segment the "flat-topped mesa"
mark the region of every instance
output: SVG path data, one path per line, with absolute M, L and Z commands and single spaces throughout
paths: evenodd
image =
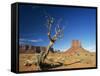
M 76 48 L 74 49 L 81 48 L 81 44 L 79 40 L 74 40 L 73 39 L 71 48 Z
M 81 54 L 85 53 L 84 54 L 88 53 L 87 54 L 89 53 L 88 50 L 84 49 L 81 45 L 81 42 L 78 40 L 73 40 L 72 43 L 71 47 L 63 53 L 67 55 L 67 56 L 71 56 Z
M 44 46 L 38 46 L 26 45 L 20 45 L 19 48 L 19 53 L 40 53 L 42 51 L 46 51 L 46 48 L 48 47 Z M 50 48 L 50 53 L 54 53 L 54 49 L 52 48 Z
M 76 54 L 77 52 L 81 52 L 84 51 L 84 50 L 81 45 L 81 42 L 78 40 L 72 40 L 72 42 L 71 46 L 67 51 L 66 49 L 65 53 L 70 56 Z

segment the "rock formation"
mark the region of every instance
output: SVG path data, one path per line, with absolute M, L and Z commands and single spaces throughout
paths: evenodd
M 88 53 L 88 51 L 82 47 L 81 42 L 78 40 L 73 40 L 72 43 L 71 47 L 63 53 L 67 53 L 65 54 L 72 56 L 70 55 L 78 54 L 78 55 L 83 52 L 86 53 Z
M 19 48 L 19 53 L 40 53 L 42 49 L 42 51 L 45 51 L 46 49 L 46 47 L 42 46 L 38 46 L 26 45 L 20 45 Z M 50 48 L 50 52 L 53 53 L 54 51 L 54 49 L 52 48 Z

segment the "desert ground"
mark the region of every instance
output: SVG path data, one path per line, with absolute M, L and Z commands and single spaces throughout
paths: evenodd
M 80 68 L 85 68 L 92 67 L 96 67 L 96 53 L 94 52 L 80 52 L 79 54 L 75 54 L 71 55 L 61 52 L 59 53 L 50 53 L 47 57 L 45 61 L 47 63 L 53 66 L 54 67 L 50 67 L 46 66 L 46 70 L 53 70 L 56 69 L 54 70 L 59 69 L 65 69 Z M 38 66 L 36 65 L 37 59 L 37 55 L 39 55 L 35 53 L 31 54 L 24 53 L 20 53 L 19 56 L 19 69 L 20 73 L 22 71 L 38 71 Z M 31 65 L 26 65 L 27 62 L 33 63 L 31 64 L 33 65 L 29 64 Z M 62 63 L 60 65 L 57 63 Z

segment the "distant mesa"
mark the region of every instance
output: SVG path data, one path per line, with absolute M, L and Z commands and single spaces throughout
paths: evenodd
M 79 40 L 73 40 L 72 43 L 72 48 L 77 49 L 77 48 L 81 48 L 81 44 Z
M 65 50 L 65 52 L 62 52 L 63 53 L 67 55 L 71 55 L 69 56 L 73 55 L 80 54 L 86 53 L 84 54 L 91 53 L 89 51 L 83 48 L 81 42 L 78 40 L 72 40 L 72 43 L 70 48 Z M 39 46 L 25 45 L 20 45 L 19 48 L 19 53 L 30 53 L 28 54 L 35 53 L 40 53 L 42 51 L 46 51 L 46 46 Z M 50 48 L 50 51 L 48 52 L 53 53 L 60 52 L 61 53 L 60 49 L 59 51 L 58 49 L 57 51 L 53 49 L 55 48 Z
M 63 53 L 66 53 L 67 55 L 71 55 L 70 56 L 75 54 L 84 53 L 89 53 L 89 51 L 88 51 L 82 47 L 81 42 L 78 40 L 73 40 L 72 43 L 71 47 Z
M 40 50 L 45 51 L 46 51 L 46 47 L 42 46 L 38 46 L 26 45 L 20 45 L 19 48 L 19 53 L 40 53 L 42 51 Z M 53 53 L 54 51 L 54 49 L 52 48 L 50 48 L 50 53 Z

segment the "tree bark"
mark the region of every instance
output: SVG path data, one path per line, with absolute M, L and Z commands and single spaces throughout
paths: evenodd
M 43 63 L 48 55 L 49 53 L 50 48 L 53 46 L 54 42 L 51 42 L 51 40 L 49 45 L 48 45 L 46 50 L 43 55 L 42 62 Z

